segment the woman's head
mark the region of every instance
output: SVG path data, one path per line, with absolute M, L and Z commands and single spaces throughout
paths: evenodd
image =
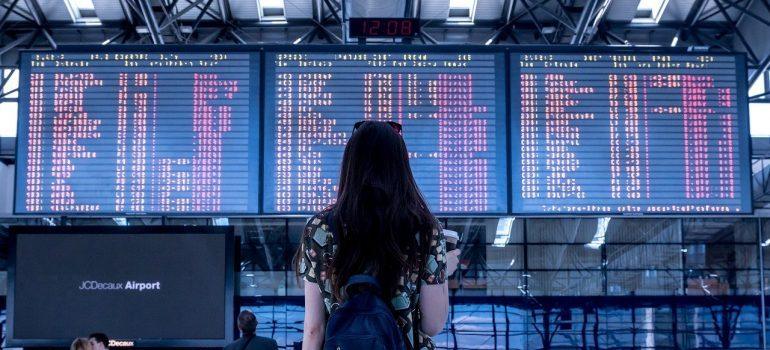
M 86 338 L 77 338 L 71 343 L 70 350 L 92 350 L 92 346 L 88 339 Z
M 437 222 L 430 212 L 414 179 L 409 162 L 408 152 L 399 128 L 384 122 L 367 121 L 361 124 L 353 133 L 345 148 L 342 161 L 337 201 L 332 207 L 331 219 L 340 243 L 332 268 L 332 289 L 337 292 L 351 275 L 368 271 L 375 273 L 386 291 L 394 288 L 404 268 L 414 268 L 419 260 L 424 261 L 432 232 L 437 226 Z
M 367 205 L 372 204 L 369 200 L 374 199 L 376 203 L 381 204 L 378 199 L 391 199 L 399 202 L 410 199 L 425 204 L 414 181 L 410 166 L 407 149 L 400 132 L 400 127 L 396 128 L 384 122 L 365 121 L 359 123 L 345 147 L 341 165 L 340 178 L 337 200 L 338 208 L 341 200 L 346 204 L 353 203 Z

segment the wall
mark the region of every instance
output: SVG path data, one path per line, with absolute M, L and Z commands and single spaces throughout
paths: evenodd
M 13 210 L 12 204 L 13 202 L 14 177 L 15 165 L 5 165 L 0 163 L 0 216 L 6 216 L 11 214 Z

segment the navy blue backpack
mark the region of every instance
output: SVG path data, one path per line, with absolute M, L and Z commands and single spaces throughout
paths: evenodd
M 406 350 L 404 338 L 391 311 L 384 300 L 378 294 L 380 289 L 379 284 L 373 276 L 359 274 L 350 277 L 345 287 L 347 299 L 330 317 L 327 323 L 324 350 Z

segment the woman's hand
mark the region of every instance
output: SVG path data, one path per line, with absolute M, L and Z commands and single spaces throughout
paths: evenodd
M 446 268 L 447 278 L 453 274 L 457 269 L 459 261 L 459 256 L 462 250 L 458 249 L 454 249 L 447 252 L 446 255 Z

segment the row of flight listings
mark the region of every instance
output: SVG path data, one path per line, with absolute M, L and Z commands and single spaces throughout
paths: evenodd
M 98 53 L 75 48 L 49 52 L 29 52 L 22 54 L 15 204 L 15 214 L 93 215 L 302 214 L 317 212 L 335 200 L 343 148 L 358 120 L 391 120 L 402 124 L 414 176 L 429 205 L 438 214 L 747 214 L 751 212 L 745 58 L 739 55 L 596 51 L 589 53 L 548 51 L 511 53 L 470 47 L 457 51 L 408 47 L 363 49 L 331 48 L 287 52 L 213 51 L 206 47 L 179 52 L 122 49 Z

